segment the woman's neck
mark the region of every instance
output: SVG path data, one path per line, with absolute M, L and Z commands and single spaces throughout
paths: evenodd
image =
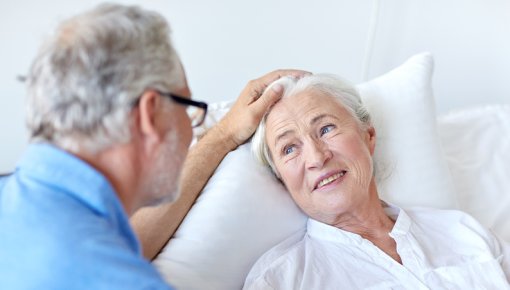
M 378 196 L 377 190 L 374 183 L 368 201 L 342 217 L 334 226 L 345 231 L 357 234 L 373 243 L 377 247 L 399 263 L 402 263 L 396 249 L 396 242 L 389 234 L 392 230 L 396 222 L 390 218 L 386 213 L 383 206 L 384 202 L 381 201 Z

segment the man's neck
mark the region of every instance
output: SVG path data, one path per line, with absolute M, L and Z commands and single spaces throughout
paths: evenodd
M 138 187 L 138 178 L 141 174 L 137 174 L 137 167 L 134 163 L 136 162 L 133 157 L 131 145 L 128 144 L 124 145 L 118 145 L 108 148 L 97 153 L 89 153 L 84 151 L 72 152 L 71 153 L 89 164 L 102 174 L 103 174 L 113 187 L 127 215 L 131 216 L 138 207 L 136 205 L 136 194 Z

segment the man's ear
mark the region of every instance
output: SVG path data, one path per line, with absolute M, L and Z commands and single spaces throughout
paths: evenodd
M 140 130 L 140 133 L 144 139 L 149 138 L 146 140 L 155 141 L 161 141 L 164 137 L 164 131 L 161 127 L 159 121 L 159 117 L 161 113 L 162 105 L 162 99 L 156 91 L 152 90 L 147 90 L 140 97 L 138 106 L 139 110 L 138 126 Z

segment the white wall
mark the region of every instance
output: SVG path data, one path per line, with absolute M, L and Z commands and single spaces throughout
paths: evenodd
M 380 19 L 381 19 L 375 44 L 372 71 L 372 76 L 378 75 L 415 52 L 425 50 L 433 52 L 435 59 L 435 69 L 434 84 L 437 107 L 439 113 L 456 108 L 489 103 L 510 103 L 510 0 L 450 0 L 446 1 L 434 0 L 426 1 L 382 0 Z
M 341 75 L 355 82 L 362 82 L 362 67 L 373 4 L 372 0 L 322 0 L 310 1 L 300 0 L 216 1 L 196 0 L 180 1 L 174 0 L 140 1 L 119 1 L 123 3 L 139 3 L 145 7 L 159 11 L 167 17 L 174 31 L 173 38 L 184 63 L 195 98 L 211 102 L 234 99 L 248 80 L 274 69 L 284 67 L 302 68 L 316 72 L 329 72 Z M 442 112 L 452 109 L 486 103 L 510 103 L 510 38 L 510 2 L 506 0 L 381 0 L 372 61 L 368 76 L 376 76 L 396 66 L 413 54 L 422 51 L 432 51 L 436 59 L 435 87 L 438 112 Z M 12 170 L 26 143 L 23 120 L 24 86 L 15 80 L 16 75 L 25 74 L 41 40 L 62 19 L 94 6 L 101 1 L 90 0 L 80 1 L 49 0 L 45 1 L 20 0 L 0 3 L 0 34 L 2 41 L 0 48 L 0 144 L 0 172 Z

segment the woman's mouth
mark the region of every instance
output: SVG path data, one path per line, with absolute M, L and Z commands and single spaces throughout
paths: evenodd
M 325 186 L 344 176 L 347 172 L 348 171 L 343 170 L 338 173 L 332 175 L 319 181 L 314 190 L 316 189 L 320 189 L 320 188 Z

